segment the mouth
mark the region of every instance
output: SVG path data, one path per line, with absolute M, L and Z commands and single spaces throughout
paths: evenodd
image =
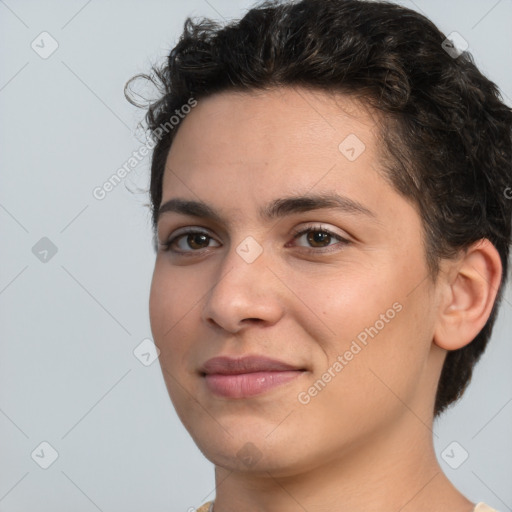
M 277 360 L 261 356 L 247 356 L 240 358 L 232 358 L 223 356 L 208 360 L 200 370 L 200 374 L 205 380 L 207 388 L 215 395 L 230 398 L 245 398 L 261 394 L 292 381 L 308 370 Z

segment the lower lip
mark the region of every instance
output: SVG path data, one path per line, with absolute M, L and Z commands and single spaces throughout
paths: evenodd
M 291 381 L 301 375 L 304 371 L 264 371 L 252 373 L 234 375 L 212 374 L 205 375 L 206 384 L 210 391 L 215 394 L 220 396 L 232 398 L 242 398 L 254 396 L 262 393 Z

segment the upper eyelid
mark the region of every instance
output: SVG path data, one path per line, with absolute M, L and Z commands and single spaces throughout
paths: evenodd
M 342 233 L 337 233 L 336 230 L 341 228 L 334 229 L 322 222 L 309 221 L 313 224 L 305 224 L 300 227 L 296 227 L 291 230 L 291 234 L 295 236 L 303 231 L 315 229 L 322 232 L 324 230 L 340 237 L 351 237 L 344 229 Z M 213 230 L 205 226 L 193 225 L 185 225 L 172 230 L 171 234 L 163 239 L 168 240 L 186 234 L 192 231 L 194 232 L 212 234 Z M 214 234 L 211 238 L 217 238 Z
M 167 240 L 174 239 L 191 233 L 194 234 L 196 233 L 201 234 L 207 234 L 211 239 L 216 239 L 216 236 L 212 235 L 212 230 L 208 228 L 201 226 L 185 226 L 178 228 L 171 233 L 167 238 Z
M 294 228 L 292 231 L 292 235 L 297 235 L 309 230 L 324 231 L 328 232 L 339 237 L 343 237 L 344 235 L 337 233 L 336 234 L 336 230 L 323 223 L 317 223 L 315 224 L 307 225 L 300 227 Z
M 205 226 L 192 224 L 185 224 L 170 230 L 166 228 L 160 230 L 164 232 L 164 234 L 162 237 L 163 240 L 167 240 L 175 237 L 185 233 L 190 230 L 212 233 L 213 232 L 212 228 L 209 228 Z M 170 235 L 166 235 L 167 231 Z M 160 236 L 157 237 L 160 239 Z M 157 234 L 158 236 L 158 229 Z

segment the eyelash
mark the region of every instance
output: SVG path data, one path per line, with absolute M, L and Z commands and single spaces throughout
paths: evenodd
M 189 229 L 161 244 L 162 251 L 169 252 L 185 256 L 192 256 L 196 255 L 205 249 L 207 250 L 209 247 L 197 250 L 185 251 L 177 251 L 170 248 L 177 241 L 183 237 L 193 234 L 201 234 L 205 235 L 210 239 L 214 239 L 206 231 L 198 229 Z M 310 226 L 304 229 L 299 230 L 292 233 L 294 240 L 310 232 L 320 232 L 328 235 L 336 239 L 344 246 L 349 245 L 351 242 L 337 234 L 319 225 L 315 226 Z M 335 247 L 339 244 L 335 244 L 324 247 L 316 248 L 311 248 L 302 247 L 302 249 L 309 253 L 326 253 L 334 251 L 330 247 Z

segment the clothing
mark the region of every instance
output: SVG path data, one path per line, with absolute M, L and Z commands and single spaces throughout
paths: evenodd
M 481 502 L 477 504 L 474 510 L 474 512 L 497 512 L 496 510 Z
M 475 506 L 474 512 L 497 512 L 496 510 L 481 502 Z M 210 501 L 210 502 L 206 503 L 197 509 L 197 512 L 209 512 L 209 508 L 212 502 Z

